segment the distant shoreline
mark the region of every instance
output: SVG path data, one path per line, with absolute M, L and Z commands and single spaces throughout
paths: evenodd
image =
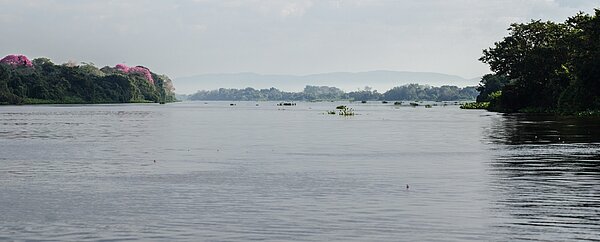
M 461 87 L 475 86 L 479 84 L 480 76 L 470 78 L 466 78 L 456 75 L 433 72 L 399 71 L 386 70 L 375 70 L 371 71 L 345 72 L 330 72 L 311 74 L 292 75 L 288 74 L 269 74 L 249 72 L 227 73 L 209 73 L 190 76 L 177 77 L 173 79 L 174 83 L 181 94 L 186 94 L 190 95 L 199 90 L 212 90 L 222 88 L 236 89 L 248 87 L 259 89 L 275 87 L 282 91 L 293 92 L 301 92 L 306 85 L 317 86 L 325 86 L 336 87 L 348 92 L 357 90 L 368 86 L 378 90 L 388 90 L 394 87 L 414 83 L 433 86 L 451 85 Z
M 455 86 L 446 85 L 438 87 L 416 84 L 409 84 L 395 87 L 382 93 L 369 87 L 365 87 L 364 89 L 350 92 L 346 92 L 337 87 L 323 86 L 305 86 L 304 90 L 300 92 L 286 92 L 275 88 L 261 89 L 249 88 L 239 89 L 221 88 L 213 90 L 202 90 L 190 95 L 175 95 L 180 100 L 217 101 L 320 101 L 337 101 L 341 100 L 362 101 L 380 101 L 401 100 L 422 101 L 426 100 L 435 101 L 474 101 L 478 94 L 476 87 L 466 87 L 462 88 Z

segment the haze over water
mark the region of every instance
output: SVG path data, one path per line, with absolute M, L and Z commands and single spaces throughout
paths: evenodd
M 544 116 L 505 115 L 476 110 L 461 110 L 456 106 L 425 108 L 398 107 L 376 103 L 303 103 L 290 107 L 279 107 L 271 102 L 236 102 L 237 106 L 229 106 L 229 102 L 191 102 L 156 105 L 0 106 L 0 240 L 92 240 L 105 239 L 245 241 L 249 240 L 358 241 L 489 240 L 580 240 L 600 238 L 600 181 L 598 177 L 600 157 L 600 121 L 591 119 L 574 120 Z M 341 104 L 352 106 L 358 115 L 350 117 L 324 114 Z

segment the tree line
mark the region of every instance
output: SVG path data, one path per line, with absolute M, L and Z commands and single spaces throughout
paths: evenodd
M 239 101 L 307 101 L 330 100 L 351 100 L 358 101 L 391 100 L 446 101 L 469 100 L 474 100 L 478 94 L 476 87 L 470 87 L 460 88 L 456 86 L 450 86 L 432 87 L 427 85 L 411 84 L 395 87 L 383 93 L 381 93 L 369 87 L 365 87 L 364 89 L 350 92 L 345 92 L 339 88 L 326 86 L 315 86 L 307 85 L 302 92 L 287 92 L 279 90 L 275 88 L 263 89 L 246 88 L 242 89 L 236 89 L 222 88 L 214 90 L 203 90 L 185 97 L 190 100 L 216 100 Z
M 489 65 L 493 73 L 484 76 L 478 88 L 479 94 L 476 101 L 487 104 L 484 106 L 493 111 L 510 112 L 556 112 L 566 114 L 570 114 L 582 112 L 598 112 L 600 108 L 600 10 L 596 9 L 593 15 L 587 14 L 581 12 L 561 23 L 549 21 L 533 20 L 528 23 L 517 23 L 510 26 L 508 35 L 491 47 L 483 51 L 483 55 L 479 60 Z
M 57 65 L 47 58 L 37 58 L 30 61 L 24 56 L 10 55 L 0 60 L 0 104 L 75 103 L 79 104 L 94 103 L 118 103 L 141 102 L 171 102 L 176 101 L 172 82 L 167 76 L 154 73 L 141 66 L 131 68 L 132 71 L 125 71 L 112 67 L 97 68 L 93 63 L 83 63 L 79 64 L 69 63 Z

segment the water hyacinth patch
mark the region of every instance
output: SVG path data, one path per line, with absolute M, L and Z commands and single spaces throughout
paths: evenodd
M 133 73 L 142 74 L 149 83 L 154 84 L 154 80 L 150 71 L 148 68 L 142 66 L 128 67 L 127 65 L 123 64 L 117 64 L 115 67 L 116 69 L 121 71 L 125 73 Z
M 7 55 L 7 56 L 0 60 L 0 63 L 7 64 L 13 66 L 18 66 L 33 67 L 33 65 L 32 63 L 26 56 L 22 55 Z

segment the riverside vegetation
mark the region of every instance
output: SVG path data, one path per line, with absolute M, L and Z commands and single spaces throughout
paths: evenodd
M 381 93 L 367 86 L 362 90 L 347 92 L 335 87 L 321 86 L 315 86 L 307 85 L 302 92 L 287 92 L 281 91 L 275 88 L 265 89 L 255 89 L 250 87 L 243 89 L 234 89 L 222 88 L 215 90 L 208 91 L 204 90 L 182 98 L 186 98 L 190 100 L 209 100 L 258 101 L 278 101 L 282 100 L 303 101 L 348 100 L 361 101 L 408 100 L 449 101 L 455 101 L 459 100 L 463 101 L 474 100 L 478 94 L 476 87 L 468 87 L 460 88 L 456 86 L 450 86 L 432 87 L 427 85 L 411 84 L 395 87 L 383 93 Z
M 83 63 L 79 64 L 69 63 L 57 65 L 47 58 L 36 58 L 31 61 L 23 55 L 9 55 L 0 60 L 0 104 L 74 104 L 107 103 L 153 102 L 159 103 L 176 101 L 172 82 L 167 76 L 154 73 L 147 68 L 142 66 L 129 67 L 123 64 L 119 64 L 114 67 L 106 66 L 100 69 L 92 63 Z
M 555 113 L 567 115 L 600 115 L 600 9 L 596 9 L 593 15 L 587 14 L 581 12 L 562 23 L 557 23 L 549 21 L 534 20 L 528 23 L 512 24 L 509 29 L 509 35 L 490 48 L 483 51 L 483 55 L 479 60 L 489 65 L 493 73 L 484 76 L 478 88 L 479 94 L 475 103 L 465 105 L 461 108 L 480 108 L 502 112 L 528 112 Z

